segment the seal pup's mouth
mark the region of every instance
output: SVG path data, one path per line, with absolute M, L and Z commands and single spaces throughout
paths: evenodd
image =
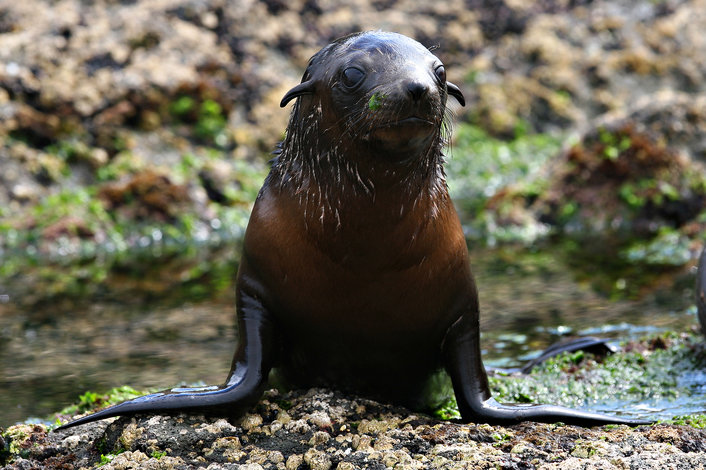
M 396 127 L 411 126 L 433 126 L 433 122 L 426 119 L 415 116 L 411 116 L 400 120 L 390 121 L 383 124 L 379 127 Z
M 368 137 L 378 141 L 401 142 L 419 140 L 425 140 L 434 135 L 435 129 L 435 124 L 429 120 L 415 116 L 411 116 L 403 119 L 388 121 L 377 125 L 369 132 Z
M 439 132 L 438 125 L 430 120 L 416 116 L 411 116 L 402 119 L 386 121 L 373 127 L 363 138 L 374 146 L 378 152 L 382 154 L 386 160 L 398 163 L 403 163 L 415 160 L 426 153 L 435 136 Z

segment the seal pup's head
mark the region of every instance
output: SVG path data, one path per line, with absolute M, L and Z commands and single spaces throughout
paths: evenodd
M 281 107 L 299 97 L 293 113 L 299 121 L 308 115 L 320 113 L 326 127 L 319 130 L 331 135 L 331 144 L 368 148 L 366 152 L 393 163 L 406 163 L 423 157 L 434 144 L 441 145 L 447 95 L 454 96 L 463 106 L 466 102 L 459 88 L 446 80 L 446 72 L 443 63 L 420 43 L 401 34 L 375 31 L 354 34 L 337 40 L 312 56 L 301 83 L 288 92 L 281 101 Z
M 441 61 L 419 42 L 398 33 L 374 31 L 353 34 L 337 40 L 322 49 L 311 58 L 300 84 L 291 89 L 281 101 L 281 107 L 296 99 L 284 140 L 280 143 L 269 179 L 271 184 L 298 196 L 301 204 L 313 206 L 324 221 L 331 213 L 334 220 L 340 221 L 340 210 L 355 210 L 350 202 L 362 194 L 368 202 L 377 201 L 375 210 L 393 212 L 401 216 L 424 199 L 433 218 L 439 203 L 448 197 L 443 166 L 444 157 L 442 151 L 448 134 L 446 102 L 449 94 L 465 106 L 465 99 L 458 87 L 446 80 L 446 72 Z

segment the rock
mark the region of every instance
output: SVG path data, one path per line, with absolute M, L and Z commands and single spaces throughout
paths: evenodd
M 169 177 L 150 170 L 146 170 L 129 177 L 127 180 L 103 185 L 98 196 L 113 210 L 121 213 L 126 218 L 139 220 L 172 220 L 178 215 L 185 204 L 190 202 L 186 186 L 173 184 Z
M 684 238 L 679 243 L 687 248 L 683 258 L 672 255 L 674 265 L 687 262 L 696 256 L 700 244 L 687 241 L 697 240 L 706 228 L 702 215 L 706 206 L 706 185 L 704 162 L 706 141 L 706 94 L 696 96 L 666 91 L 638 103 L 635 107 L 608 114 L 595 121 L 595 126 L 552 163 L 548 190 L 534 202 L 531 210 L 540 221 L 552 225 L 573 236 L 601 238 L 616 246 L 639 240 L 654 240 L 652 246 L 639 251 L 657 250 L 660 243 L 675 245 L 675 241 L 659 240 L 667 236 Z M 512 196 L 500 193 L 494 198 L 506 201 Z
M 624 426 L 595 428 L 529 423 L 508 427 L 442 422 L 395 407 L 363 399 L 352 399 L 330 391 L 313 389 L 305 393 L 293 392 L 282 395 L 272 389 L 246 417 L 229 422 L 224 419 L 193 416 L 116 418 L 55 433 L 46 433 L 44 427 L 22 425 L 9 428 L 5 435 L 14 449 L 24 449 L 21 455 L 14 451 L 4 469 L 13 470 L 32 466 L 45 468 L 56 461 L 79 468 L 92 468 L 102 459 L 108 462 L 101 468 L 229 468 L 235 464 L 264 469 L 298 469 L 302 464 L 319 469 L 353 469 L 379 466 L 407 468 L 455 468 L 460 465 L 476 468 L 513 468 L 523 462 L 537 468 L 659 468 L 674 466 L 700 468 L 706 453 L 706 431 L 683 426 L 660 425 L 631 428 Z M 308 425 L 307 430 L 273 426 L 283 416 Z M 324 413 L 330 421 L 320 419 Z

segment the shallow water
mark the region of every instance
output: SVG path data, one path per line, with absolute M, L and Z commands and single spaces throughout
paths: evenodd
M 171 387 L 181 383 L 220 383 L 228 372 L 236 341 L 232 283 L 236 267 L 237 248 L 209 252 L 184 260 L 111 265 L 102 276 L 62 295 L 62 284 L 48 274 L 38 275 L 39 267 L 0 282 L 0 428 L 32 416 L 43 417 L 75 401 L 85 390 L 100 391 L 126 384 L 138 389 Z M 481 298 L 483 340 L 485 365 L 508 368 L 520 364 L 545 347 L 568 334 L 597 335 L 618 341 L 666 330 L 686 331 L 695 327 L 696 321 L 692 306 L 693 273 L 675 272 L 639 289 L 640 295 L 632 300 L 612 300 L 597 291 L 590 279 L 599 277 L 568 267 L 571 263 L 550 253 L 513 249 L 470 249 Z M 652 401 L 640 413 L 658 417 L 706 411 L 706 401 L 681 398 Z M 680 379 L 695 391 L 706 391 L 706 371 L 688 371 Z M 210 273 L 207 266 L 217 260 L 217 273 Z M 614 281 L 624 289 L 625 278 Z M 624 406 L 614 403 L 616 411 Z

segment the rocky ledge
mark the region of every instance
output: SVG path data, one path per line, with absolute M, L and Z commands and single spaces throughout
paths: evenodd
M 419 469 L 423 468 L 524 469 L 603 469 L 702 468 L 706 459 L 706 431 L 686 426 L 661 424 L 632 428 L 625 426 L 586 428 L 557 424 L 525 423 L 508 427 L 453 423 L 411 413 L 407 410 L 364 399 L 349 398 L 333 392 L 315 389 L 307 392 L 280 393 L 270 390 L 251 413 L 237 420 L 188 416 L 143 416 L 108 420 L 58 432 L 47 431 L 44 425 L 21 424 L 6 431 L 5 469 L 83 469 L 100 467 L 104 469 L 185 469 L 189 468 L 226 469 L 339 469 L 378 468 Z

